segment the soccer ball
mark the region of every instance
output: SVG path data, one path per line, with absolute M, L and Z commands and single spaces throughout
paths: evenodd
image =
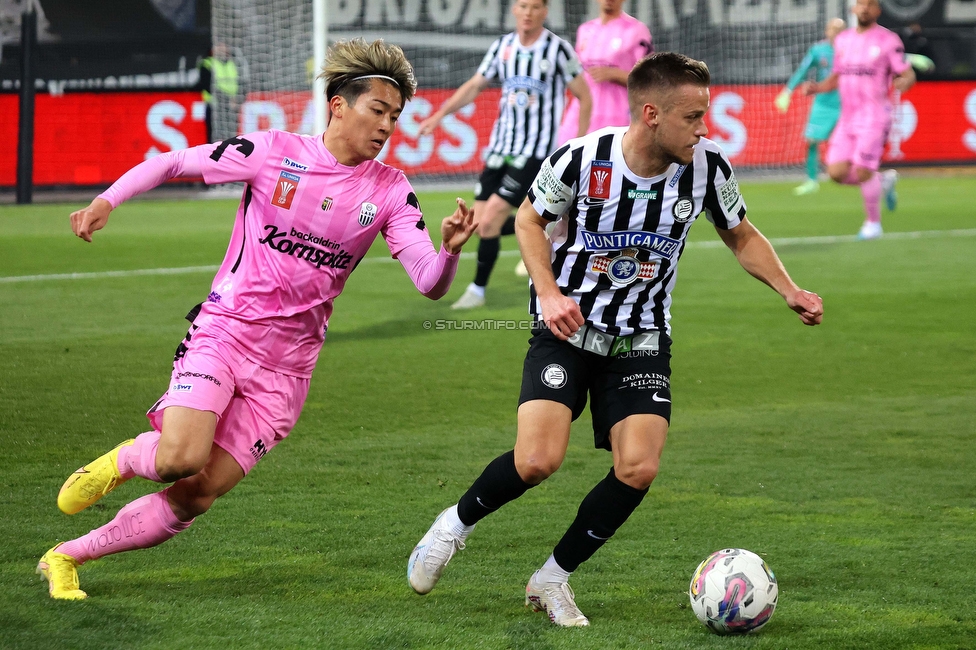
M 760 556 L 747 550 L 731 548 L 721 550 L 711 554 L 698 566 L 692 577 L 689 593 L 692 608 L 698 619 L 712 631 L 720 635 L 749 633 L 759 629 L 769 621 L 777 604 L 778 588 L 775 576 Z

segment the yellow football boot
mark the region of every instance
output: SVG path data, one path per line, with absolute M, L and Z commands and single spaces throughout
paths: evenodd
M 52 598 L 68 600 L 79 600 L 87 598 L 87 594 L 79 588 L 79 581 L 77 571 L 77 562 L 71 556 L 55 551 L 62 544 L 58 544 L 43 555 L 38 564 L 36 572 L 44 577 L 49 582 L 49 593 Z
M 129 479 L 122 477 L 118 469 L 117 461 L 120 448 L 134 443 L 134 438 L 121 443 L 117 447 L 76 471 L 65 482 L 58 495 L 58 507 L 66 514 L 74 514 L 92 505 L 119 485 Z

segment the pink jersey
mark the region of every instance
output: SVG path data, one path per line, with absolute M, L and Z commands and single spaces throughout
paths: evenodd
M 841 121 L 873 126 L 886 124 L 890 118 L 890 85 L 893 78 L 908 69 L 910 65 L 905 59 L 903 44 L 898 35 L 876 24 L 860 33 L 854 27 L 843 31 L 835 38 L 833 70 L 837 75 L 841 102 Z
M 614 67 L 629 72 L 637 61 L 653 51 L 649 29 L 644 23 L 625 13 L 605 23 L 598 18 L 582 23 L 578 29 L 575 48 L 584 70 L 595 67 Z M 630 121 L 626 87 L 611 81 L 596 82 L 588 73 L 584 73 L 592 99 L 592 110 L 588 133 L 609 126 L 628 126 Z M 565 112 L 559 135 L 560 144 L 577 137 L 579 122 L 579 101 L 573 96 Z
M 436 299 L 445 294 L 456 270 L 458 256 L 434 251 L 416 196 L 402 171 L 372 160 L 353 167 L 341 165 L 323 144 L 322 138 L 272 130 L 242 136 L 157 157 L 132 169 L 101 196 L 114 205 L 173 176 L 202 176 L 208 184 L 243 181 L 247 184 L 238 210 L 227 253 L 195 324 L 214 331 L 259 365 L 291 376 L 310 377 L 324 338 L 334 299 L 342 290 L 349 275 L 364 256 L 378 234 L 382 234 L 394 258 L 399 259 L 418 288 L 429 297 Z

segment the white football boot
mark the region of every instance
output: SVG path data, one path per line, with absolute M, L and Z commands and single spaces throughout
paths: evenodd
M 871 240 L 880 238 L 883 234 L 882 226 L 880 222 L 864 222 L 857 236 L 857 240 Z
M 426 533 L 416 546 L 410 556 L 407 569 L 408 581 L 411 587 L 419 594 L 427 594 L 433 589 L 440 577 L 443 570 L 457 551 L 465 548 L 464 541 L 452 532 L 446 520 L 446 510 L 440 513 Z
M 559 626 L 566 627 L 589 626 L 589 621 L 576 605 L 574 592 L 567 582 L 540 582 L 536 580 L 539 572 L 535 572 L 526 587 L 526 594 L 525 605 L 535 611 L 545 611 L 553 623 Z
M 452 304 L 451 309 L 458 310 L 470 309 L 480 307 L 485 305 L 484 289 L 480 293 L 469 287 L 466 290 L 457 301 Z

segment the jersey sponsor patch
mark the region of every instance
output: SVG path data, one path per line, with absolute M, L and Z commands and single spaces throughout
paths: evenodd
M 606 233 L 598 233 L 585 230 L 581 230 L 584 249 L 588 251 L 614 251 L 634 248 L 643 249 L 663 258 L 674 259 L 680 249 L 680 241 L 654 232 L 642 231 L 618 231 Z
M 627 198 L 633 200 L 656 200 L 658 193 L 656 190 L 649 190 L 629 189 L 627 192 Z
M 307 172 L 309 168 L 307 165 L 293 160 L 285 156 L 282 161 L 282 166 L 294 171 L 303 172 Z
M 740 201 L 741 197 L 734 173 L 732 173 L 726 182 L 718 189 L 721 202 L 727 212 L 733 212 Z
M 593 258 L 591 268 L 594 272 L 606 274 L 613 284 L 619 286 L 627 286 L 639 279 L 649 280 L 655 276 L 658 266 L 656 261 L 641 262 L 637 259 L 638 249 L 625 249 L 616 257 L 606 257 L 602 256 Z
M 271 201 L 272 206 L 284 209 L 290 209 L 301 178 L 295 174 L 285 171 L 281 171 Z
M 612 161 L 594 160 L 591 163 L 589 188 L 586 196 L 593 198 L 597 198 L 606 200 L 610 198 L 610 187 L 612 180 Z
M 550 161 L 546 158 L 535 181 L 535 195 L 544 201 L 546 211 L 556 214 L 560 214 L 565 211 L 569 201 L 572 197 L 572 189 L 564 184 L 555 174 Z

